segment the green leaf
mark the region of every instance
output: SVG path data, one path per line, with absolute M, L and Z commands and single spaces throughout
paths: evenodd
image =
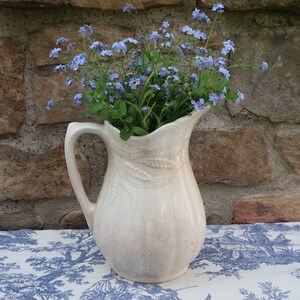
M 123 116 L 127 114 L 127 108 L 126 103 L 121 100 L 116 100 L 118 101 L 115 101 L 113 105 L 114 105 L 114 109 L 111 114 L 111 117 L 114 119 L 121 119 L 122 117 Z
M 126 115 L 125 119 L 129 117 L 130 116 L 132 117 L 132 121 L 128 122 L 131 123 L 139 124 L 140 116 L 138 112 L 134 106 L 129 105 L 128 108 L 128 115 Z
M 225 86 L 228 91 L 230 87 L 229 82 L 229 80 L 225 78 L 220 78 L 222 79 L 219 79 L 217 83 L 213 84 L 214 92 L 219 93 L 220 93 L 224 90 Z
M 237 99 L 238 97 L 237 93 L 227 93 L 226 96 L 226 100 L 233 101 Z
M 103 106 L 103 107 L 100 111 L 99 110 L 97 114 L 99 115 L 102 120 L 108 120 L 110 111 L 109 110 L 107 107 Z
M 93 114 L 98 114 L 99 112 L 103 107 L 103 101 L 96 102 L 94 101 L 90 103 L 88 107 L 89 108 L 89 112 Z
M 170 56 L 168 57 L 166 57 L 163 61 L 163 66 L 167 68 L 168 67 L 173 66 L 175 66 L 173 65 L 178 66 L 178 61 L 172 57 Z M 159 60 L 159 57 L 158 58 Z
M 128 115 L 127 117 L 122 120 L 127 123 L 132 123 L 133 119 L 133 116 L 132 115 Z
M 229 80 L 225 78 L 221 78 L 219 81 L 219 83 L 221 87 L 225 87 L 229 88 Z
M 134 98 L 134 94 L 126 92 L 125 91 L 124 96 L 126 99 L 133 99 Z
M 149 57 L 151 61 L 151 62 L 153 65 L 157 65 L 159 62 L 161 57 L 159 56 L 161 55 L 159 50 L 154 51 L 150 52 L 149 53 Z
M 120 138 L 125 141 L 127 141 L 133 134 L 133 133 L 132 129 L 128 128 L 122 128 L 120 131 Z
M 120 111 L 121 116 L 123 116 L 127 114 L 127 108 L 126 103 L 121 100 L 116 100 L 114 104 L 116 108 Z
M 115 110 L 111 112 L 111 118 L 114 120 L 120 119 L 121 117 L 120 113 L 118 112 L 120 111 Z
M 141 127 L 135 126 L 133 128 L 133 133 L 134 133 L 139 136 L 142 136 L 147 134 L 150 133 Z
M 177 101 L 173 100 L 171 102 L 170 100 L 169 107 L 173 107 L 176 108 L 178 104 Z
M 144 95 L 143 100 L 144 102 L 150 95 L 155 93 L 156 92 L 152 89 L 148 90 Z
M 148 66 L 149 64 L 149 59 L 145 54 L 143 55 L 142 56 L 142 66 L 141 66 L 144 71 Z

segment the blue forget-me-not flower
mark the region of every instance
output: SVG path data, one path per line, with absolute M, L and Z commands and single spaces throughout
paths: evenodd
M 82 104 L 82 100 L 83 96 L 82 93 L 76 93 L 74 96 L 74 103 L 77 104 Z
M 68 39 L 64 37 L 61 37 L 56 40 L 56 45 L 61 45 L 69 41 L 68 40 Z
M 192 12 L 192 16 L 195 21 L 203 21 L 207 23 L 211 22 L 210 21 L 210 18 L 203 12 L 201 12 L 198 8 L 194 8 L 196 9 Z
M 233 53 L 235 50 L 234 46 L 235 46 L 234 42 L 230 41 L 232 40 L 226 40 L 228 41 L 224 41 L 223 44 L 224 47 L 222 48 L 221 52 L 223 55 L 227 55 L 228 53 L 232 51 Z
M 47 102 L 47 108 L 49 111 L 54 109 L 54 107 L 55 101 L 53 99 L 49 99 Z
M 217 4 L 213 5 L 212 10 L 213 11 L 221 13 L 224 12 L 224 5 L 221 3 L 215 3 Z
M 198 112 L 198 111 L 203 109 L 205 108 L 204 103 L 205 103 L 203 98 L 201 98 L 197 101 L 193 100 L 191 100 L 191 104 L 193 105 L 195 111 Z
M 80 53 L 74 57 L 71 63 L 70 68 L 71 70 L 76 71 L 77 71 L 80 65 L 84 65 L 86 63 L 87 57 L 87 53 L 83 52 L 84 53 Z
M 86 24 L 84 26 L 80 27 L 79 31 L 80 35 L 84 38 L 86 38 L 92 35 L 93 34 L 93 30 L 91 26 Z
M 49 57 L 56 58 L 58 58 L 59 52 L 63 49 L 61 48 L 55 48 L 51 50 L 49 54 Z

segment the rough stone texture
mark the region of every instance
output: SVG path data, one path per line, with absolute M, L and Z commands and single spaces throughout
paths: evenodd
M 63 74 L 56 74 L 46 77 L 35 75 L 33 84 L 34 90 L 35 105 L 36 109 L 37 117 L 37 124 L 47 124 L 63 122 L 78 121 L 87 118 L 88 114 L 87 111 L 83 105 L 76 105 L 72 100 L 71 90 L 66 88 L 68 87 L 65 84 L 65 78 Z M 47 108 L 47 99 L 55 99 L 55 105 L 54 109 L 49 111 Z
M 79 37 L 79 29 L 82 24 L 72 23 L 68 23 L 64 24 L 55 24 L 47 25 L 40 30 L 41 31 L 36 31 L 29 34 L 29 47 L 38 66 L 55 65 L 59 62 L 53 58 L 49 58 L 49 52 L 53 49 L 57 47 L 56 42 L 57 38 L 64 36 L 71 41 L 78 41 L 83 39 Z M 134 36 L 134 29 L 123 26 L 114 25 L 110 25 L 90 24 L 93 28 L 95 33 L 94 38 L 99 40 L 107 44 L 111 44 L 116 41 L 121 40 L 125 38 L 130 36 Z
M 25 120 L 26 107 L 25 106 L 25 91 L 23 86 L 24 78 L 23 74 L 25 63 L 25 58 L 21 43 L 15 39 L 9 37 L 7 38 L 0 38 L 0 134 L 13 134 L 17 133 L 20 126 Z
M 276 149 L 287 163 L 289 164 L 297 175 L 300 176 L 300 130 L 296 130 L 298 131 L 280 131 L 276 134 L 275 139 L 275 147 Z
M 232 72 L 233 86 L 244 92 L 246 96 L 245 101 L 240 105 L 256 115 L 266 117 L 275 122 L 289 121 L 296 122 L 300 122 L 300 58 L 299 54 L 300 44 L 300 27 L 279 27 L 277 28 L 266 28 L 245 32 L 241 32 L 236 40 L 237 50 L 233 57 L 233 64 L 245 62 L 250 63 L 259 62 L 266 60 L 270 66 L 269 70 L 263 74 L 255 69 L 239 70 Z
M 0 230 L 20 229 L 25 228 L 37 229 L 41 229 L 44 225 L 42 220 L 39 214 L 35 209 L 34 205 L 34 201 L 15 201 L 7 200 L 0 202 Z
M 197 182 L 201 184 L 210 183 L 221 182 L 234 185 L 249 185 L 262 183 L 271 179 L 271 168 L 268 162 L 268 154 L 263 137 L 258 131 L 252 128 L 246 128 L 236 131 L 194 131 L 191 137 L 190 152 L 192 165 Z
M 223 0 L 222 2 L 227 10 L 237 10 L 241 11 L 248 10 L 265 9 L 284 10 L 288 10 L 294 12 L 300 12 L 300 2 L 297 0 L 245 0 L 241 1 L 237 0 Z M 199 7 L 211 8 L 216 2 L 215 0 L 198 0 Z
M 65 229 L 72 229 L 70 228 L 77 229 L 83 229 L 88 228 L 88 226 L 84 215 L 82 211 L 83 210 L 73 210 L 62 217 L 59 223 L 60 223 L 60 226 Z
M 14 7 L 26 7 L 24 8 L 33 7 L 41 7 L 58 6 L 64 4 L 64 1 L 62 0 L 0 0 L 0 5 Z
M 152 1 L 144 0 L 134 0 L 130 1 L 124 0 L 109 0 L 111 1 L 103 0 L 70 0 L 70 4 L 74 6 L 86 8 L 95 8 L 104 10 L 108 10 L 121 11 L 126 4 L 129 3 L 135 5 L 136 9 L 141 10 L 160 6 L 165 5 L 178 5 L 183 4 L 183 0 L 156 0 Z
M 42 229 L 43 227 L 43 223 L 39 216 L 33 211 L 31 210 L 23 210 L 25 211 L 20 211 L 12 213 L 0 213 L 0 230 L 15 230 L 27 228 L 30 229 Z
M 94 8 L 104 10 L 121 11 L 125 4 L 130 3 L 126 0 L 109 0 L 111 1 L 103 0 L 44 0 L 0 0 L 0 5 L 12 7 L 45 7 L 58 6 L 66 4 L 69 4 L 76 7 L 87 8 Z M 183 4 L 183 0 L 156 0 L 152 1 L 144 0 L 140 1 L 136 0 L 133 0 L 129 2 L 134 5 L 138 10 L 142 10 L 160 6 L 179 5 Z
M 68 0 L 54 0 L 8 1 L 0 0 L 0 35 L 1 45 L 6 44 L 5 55 L 0 54 L 0 125 L 8 134 L 0 135 L 0 222 L 5 220 L 7 229 L 26 227 L 42 228 L 76 227 L 84 219 L 78 204 L 71 190 L 62 152 L 56 154 L 47 149 L 53 148 L 62 143 L 67 125 L 62 123 L 81 119 L 80 111 L 60 103 L 55 111 L 46 111 L 46 101 L 50 98 L 60 99 L 65 95 L 63 79 L 52 71 L 57 61 L 48 57 L 49 51 L 54 48 L 56 39 L 61 36 L 77 39 L 79 27 L 83 24 L 100 24 L 103 41 L 110 43 L 128 36 L 139 35 L 139 28 L 130 28 L 121 26 L 133 26 L 134 22 L 127 15 L 120 12 L 124 1 L 83 1 L 83 9 Z M 219 224 L 231 222 L 233 200 L 271 193 L 278 196 L 278 192 L 299 193 L 298 135 L 288 135 L 299 131 L 299 96 L 299 31 L 300 21 L 297 14 L 300 3 L 286 0 L 244 1 L 225 0 L 226 10 L 237 10 L 220 16 L 220 26 L 216 28 L 217 35 L 211 39 L 211 47 L 220 49 L 220 42 L 230 38 L 236 42 L 236 52 L 230 56 L 231 62 L 259 62 L 266 59 L 270 64 L 270 71 L 263 75 L 256 71 L 232 70 L 232 79 L 237 72 L 233 88 L 247 93 L 244 107 L 236 105 L 229 111 L 237 117 L 231 118 L 226 113 L 222 116 L 211 112 L 202 119 L 191 140 L 191 157 L 207 212 L 207 223 Z M 196 0 L 177 1 L 178 6 L 164 6 L 162 0 L 154 1 L 136 1 L 139 9 L 160 6 L 137 15 L 150 30 L 160 28 L 162 20 L 168 20 L 172 27 L 182 26 L 191 22 L 191 11 L 198 4 Z M 105 147 L 98 137 L 86 134 L 79 139 L 82 152 L 90 162 L 91 184 L 88 195 L 92 201 L 96 201 L 103 180 L 107 158 Z M 8 77 L 16 83 L 11 89 L 2 89 Z M 3 111 L 11 111 L 8 119 L 3 127 Z M 15 203 L 11 210 L 3 210 L 10 201 Z M 102 3 L 102 10 L 91 8 L 95 4 Z M 202 0 L 209 6 L 217 1 Z M 8 92 L 19 97 L 4 97 Z M 267 117 L 258 119 L 254 114 Z M 280 123 L 272 124 L 267 118 Z M 14 37 L 21 42 L 4 37 Z M 66 181 L 66 188 L 59 183 Z M 12 8 L 3 6 L 4 1 Z M 5 53 L 2 45 L 0 53 Z M 207 13 L 213 15 L 208 7 Z M 41 5 L 49 8 L 37 8 Z M 18 66 L 21 57 L 23 63 Z M 3 72 L 3 66 L 9 71 Z M 27 60 L 24 65 L 25 52 Z M 252 126 L 248 129 L 237 129 Z M 22 170 L 27 170 L 23 176 Z M 15 201 L 6 199 L 21 199 Z M 247 9 L 252 11 L 240 12 Z
M 291 194 L 280 196 L 275 195 L 267 197 L 261 197 L 243 200 L 244 199 L 237 200 L 234 205 L 233 219 L 233 223 L 246 223 L 267 222 L 271 223 L 278 222 L 300 222 L 300 193 L 295 193 Z
M 63 145 L 40 154 L 33 153 L 15 149 L 8 145 L 0 145 L 0 201 L 10 199 L 14 200 L 25 199 L 36 199 L 74 196 L 73 191 L 70 183 L 65 161 Z M 90 182 L 89 177 L 89 165 L 86 159 L 79 151 L 77 154 L 77 161 L 83 180 L 85 188 L 89 187 Z

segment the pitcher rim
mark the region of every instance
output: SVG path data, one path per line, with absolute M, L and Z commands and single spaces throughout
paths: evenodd
M 187 119 L 194 119 L 199 113 L 200 117 L 210 110 L 211 106 L 209 105 L 207 105 L 204 109 L 197 111 L 193 111 L 189 114 L 179 118 L 172 122 L 165 124 L 151 132 L 145 135 L 141 136 L 131 136 L 127 142 L 131 140 L 141 140 L 146 139 L 155 135 L 160 131 L 169 127 L 171 127 L 175 125 L 173 124 L 179 123 Z M 120 132 L 120 130 L 114 126 L 109 122 L 108 121 L 104 121 L 105 126 L 107 127 L 119 136 Z

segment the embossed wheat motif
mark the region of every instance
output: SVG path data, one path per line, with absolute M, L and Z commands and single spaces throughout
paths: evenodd
M 170 160 L 164 159 L 151 158 L 141 161 L 138 162 L 143 163 L 147 166 L 147 167 L 159 169 L 172 169 L 177 168 L 177 164 Z
M 114 204 L 115 201 L 118 188 L 118 181 L 117 179 L 113 186 L 111 196 L 111 204 Z
M 150 176 L 145 172 L 137 168 L 128 162 L 125 162 L 124 164 L 128 169 L 128 170 L 132 176 L 143 181 L 148 182 L 150 181 Z

